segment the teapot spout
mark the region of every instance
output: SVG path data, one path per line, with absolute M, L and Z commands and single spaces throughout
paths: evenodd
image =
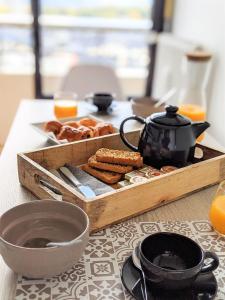
M 193 123 L 192 126 L 193 133 L 196 139 L 197 138 L 198 138 L 206 129 L 210 127 L 210 123 L 209 123 L 205 121 L 206 122 L 203 122 Z

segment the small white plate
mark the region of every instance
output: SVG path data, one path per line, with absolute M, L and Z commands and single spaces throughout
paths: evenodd
M 49 142 L 50 142 L 53 144 L 58 145 L 67 143 L 69 142 L 65 139 L 66 140 L 58 140 L 53 132 L 47 132 L 43 129 L 46 122 L 49 122 L 47 121 L 45 122 L 31 123 L 30 125 L 37 131 L 42 135 L 47 137 Z M 91 115 L 86 115 L 88 116 L 83 116 L 72 118 L 68 118 L 60 119 L 60 122 L 63 123 L 70 121 L 78 121 L 84 118 L 88 118 L 96 120 L 98 122 L 103 122 L 108 123 L 103 120 L 99 118 L 97 118 Z M 118 128 L 117 128 L 113 126 L 115 133 L 118 132 Z

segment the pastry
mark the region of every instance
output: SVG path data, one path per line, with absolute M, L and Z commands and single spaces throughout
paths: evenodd
M 79 123 L 80 125 L 88 127 L 93 127 L 97 125 L 97 121 L 93 119 L 88 118 L 84 118 L 80 120 Z
M 93 137 L 93 131 L 89 128 L 85 126 L 81 126 L 77 129 L 82 133 L 82 139 L 87 139 Z
M 91 167 L 92 167 L 103 170 L 115 172 L 122 174 L 124 174 L 132 171 L 133 167 L 131 166 L 127 166 L 115 164 L 106 163 L 104 162 L 100 162 L 96 160 L 96 156 L 95 155 L 91 157 L 90 157 L 88 161 L 88 165 Z
M 121 180 L 122 176 L 121 174 L 113 172 L 98 170 L 89 166 L 90 165 L 86 164 L 81 167 L 84 171 L 97 178 L 104 182 L 109 184 L 113 184 L 119 182 Z
M 93 136 L 94 137 L 98 137 L 99 136 L 99 132 L 98 128 L 90 126 L 89 128 L 92 130 Z
M 68 121 L 62 124 L 65 125 L 70 126 L 74 128 L 78 128 L 79 126 L 78 122 L 74 121 Z
M 52 120 L 54 121 L 50 121 L 46 123 L 45 122 L 44 129 L 44 130 L 48 132 L 52 132 L 56 135 L 59 134 L 60 131 L 63 125 L 58 121 L 56 121 Z
M 102 123 L 98 123 L 95 127 L 98 131 L 99 132 L 99 136 L 101 136 L 111 134 L 114 132 L 113 126 L 110 124 L 104 123 L 100 122 Z
M 99 122 L 93 119 L 89 118 L 83 118 L 78 121 L 67 121 L 63 123 L 61 123 L 58 121 L 53 120 L 48 122 L 44 124 L 44 128 L 43 129 L 48 132 L 53 132 L 57 138 L 58 140 L 66 139 L 69 141 L 76 141 L 78 140 L 101 136 L 110 134 L 114 132 L 114 129 L 112 125 L 107 123 L 101 122 Z M 80 134 L 78 134 L 76 130 L 74 133 L 71 129 L 71 128 L 80 130 Z M 66 127 L 66 129 L 62 128 Z M 67 128 L 70 127 L 70 129 Z M 79 139 L 77 138 L 80 137 Z
M 139 152 L 133 152 L 121 150 L 115 150 L 104 148 L 100 148 L 96 153 L 96 160 L 102 162 L 113 163 L 122 165 L 126 165 L 133 166 L 138 168 L 143 166 L 143 159 L 140 154 Z
M 70 142 L 77 141 L 82 139 L 82 132 L 79 130 L 69 126 L 63 126 L 60 132 L 57 136 L 57 139 L 62 140 L 66 139 Z

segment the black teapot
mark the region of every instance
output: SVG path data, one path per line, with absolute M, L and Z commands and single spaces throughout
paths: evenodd
M 193 161 L 196 139 L 211 125 L 207 122 L 191 123 L 191 120 L 177 113 L 178 107 L 169 105 L 165 107 L 166 112 L 155 113 L 144 119 L 142 117 L 134 116 L 129 117 L 124 120 L 123 121 L 120 126 L 120 134 L 121 138 L 126 145 L 134 151 L 139 151 L 143 157 L 144 163 L 159 168 L 165 165 L 171 165 L 179 167 L 184 166 Z M 141 133 L 138 148 L 128 142 L 124 134 L 124 123 L 129 120 L 135 120 L 145 125 Z

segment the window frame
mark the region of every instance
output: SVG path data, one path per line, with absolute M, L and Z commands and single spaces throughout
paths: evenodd
M 47 95 L 43 93 L 42 82 L 42 76 L 40 70 L 40 65 L 42 49 L 41 40 L 41 27 L 39 22 L 39 18 L 41 13 L 41 7 L 40 0 L 31 0 L 31 9 L 33 17 L 32 29 L 33 47 L 34 59 L 35 63 L 34 80 L 34 88 L 35 98 L 42 99 L 51 99 L 54 97 L 51 95 Z M 164 23 L 164 14 L 165 4 L 166 0 L 153 0 L 153 5 L 152 16 L 149 16 L 153 22 L 151 31 L 158 32 L 156 33 L 163 31 Z M 149 66 L 148 67 L 148 74 L 146 83 L 145 96 L 151 96 L 153 79 L 154 79 L 154 73 L 155 63 L 157 48 L 156 42 L 153 42 L 148 45 L 149 56 L 151 57 Z

